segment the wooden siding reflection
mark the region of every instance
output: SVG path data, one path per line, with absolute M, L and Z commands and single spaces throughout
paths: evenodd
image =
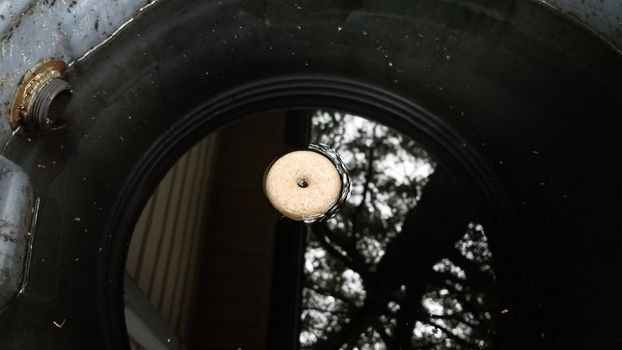
M 201 141 L 179 159 L 163 179 L 147 203 L 137 223 L 129 249 L 126 269 L 164 318 L 183 340 L 188 332 L 188 318 L 191 314 L 191 303 L 198 278 L 199 256 L 203 255 L 201 251 L 208 203 L 208 194 L 212 177 L 212 170 L 216 155 L 217 134 Z

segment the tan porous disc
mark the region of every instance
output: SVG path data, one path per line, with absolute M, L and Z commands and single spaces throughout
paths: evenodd
M 326 157 L 314 151 L 294 151 L 283 156 L 274 162 L 266 174 L 264 187 L 267 197 L 274 207 L 285 216 L 296 221 L 311 220 L 323 215 L 338 201 L 342 186 L 340 176 L 334 164 Z

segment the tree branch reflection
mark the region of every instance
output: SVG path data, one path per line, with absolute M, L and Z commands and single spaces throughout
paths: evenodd
M 312 120 L 314 142 L 326 144 L 339 152 L 349 168 L 352 180 L 352 194 L 342 209 L 332 220 L 311 224 L 305 259 L 301 344 L 301 348 L 322 350 L 335 349 L 484 349 L 492 347 L 495 330 L 495 286 L 492 259 L 483 227 L 476 223 L 477 217 L 470 204 L 450 177 L 435 163 L 427 152 L 412 140 L 385 126 L 354 116 L 319 111 Z

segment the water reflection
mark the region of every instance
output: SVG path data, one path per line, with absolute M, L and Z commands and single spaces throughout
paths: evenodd
M 492 258 L 483 227 L 475 222 L 477 217 L 453 183 L 435 163 L 427 152 L 413 141 L 385 126 L 354 116 L 318 111 L 312 119 L 313 142 L 326 144 L 338 151 L 351 171 L 352 193 L 348 201 L 334 219 L 311 225 L 305 256 L 302 322 L 300 337 L 301 349 L 486 349 L 492 346 L 495 329 L 495 278 L 491 263 Z

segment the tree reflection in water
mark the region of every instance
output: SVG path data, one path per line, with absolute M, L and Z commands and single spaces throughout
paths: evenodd
M 325 144 L 337 150 L 349 168 L 352 179 L 352 193 L 347 203 L 333 219 L 310 225 L 305 260 L 302 321 L 300 343 L 302 349 L 486 349 L 492 346 L 495 329 L 495 276 L 491 265 L 492 257 L 484 231 L 470 205 L 427 152 L 412 140 L 385 126 L 355 116 L 319 111 L 312 118 L 312 141 Z

